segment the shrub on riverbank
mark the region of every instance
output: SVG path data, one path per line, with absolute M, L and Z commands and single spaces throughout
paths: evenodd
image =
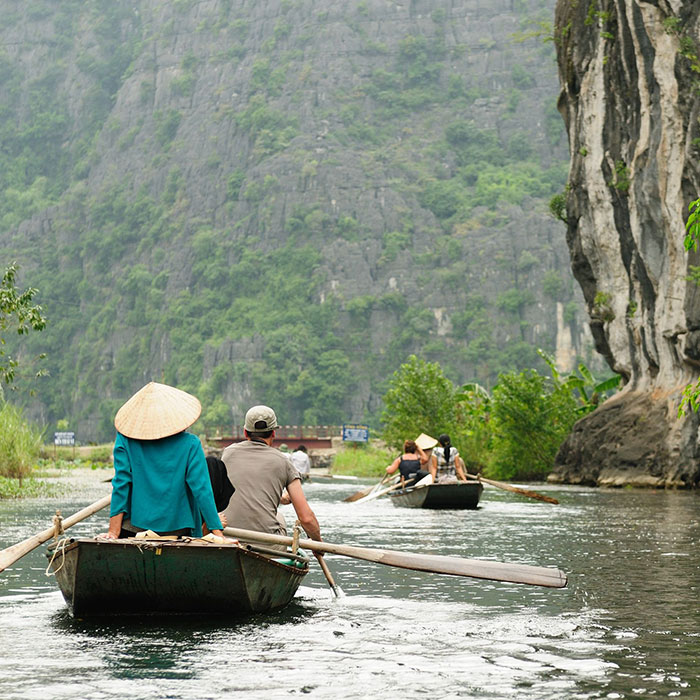
M 539 374 L 532 369 L 525 372 L 502 374 L 492 393 L 490 419 L 492 435 L 492 460 L 488 474 L 501 479 L 537 480 L 544 479 L 551 470 L 558 450 L 578 417 L 576 401 L 569 387 Z
M 400 452 L 406 439 L 415 439 L 420 433 L 426 433 L 435 437 L 443 433 L 454 433 L 457 423 L 456 406 L 457 402 L 455 388 L 452 383 L 443 373 L 442 369 L 438 363 L 431 363 L 412 355 L 394 374 L 389 384 L 389 388 L 383 399 L 385 407 L 381 415 L 383 425 L 382 438 L 388 444 Z
M 20 488 L 23 479 L 29 476 L 38 457 L 42 439 L 42 432 L 25 420 L 21 409 L 4 401 L 0 407 L 0 476 L 18 480 Z
M 343 475 L 349 475 L 361 477 L 375 477 L 380 478 L 384 475 L 386 466 L 388 466 L 396 455 L 391 452 L 388 448 L 371 445 L 358 444 L 351 447 L 342 447 L 334 457 L 330 470 L 332 474 Z

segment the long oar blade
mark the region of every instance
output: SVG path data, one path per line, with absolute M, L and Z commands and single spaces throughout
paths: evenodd
M 396 483 L 391 486 L 384 489 L 378 490 L 371 493 L 365 496 L 354 501 L 356 503 L 366 502 L 380 497 L 388 493 L 402 488 L 402 483 Z
M 497 488 L 517 493 L 521 495 L 553 504 L 559 504 L 558 500 L 554 498 L 531 490 L 519 488 L 507 483 L 493 480 L 479 476 L 478 479 L 484 483 L 489 484 Z M 475 479 L 478 477 L 470 477 Z
M 361 547 L 308 540 L 300 540 L 297 546 L 314 551 L 341 555 L 391 566 L 427 572 L 541 586 L 555 588 L 564 588 L 567 583 L 567 575 L 559 569 L 485 560 L 468 559 L 439 555 L 430 555 Z M 292 545 L 293 538 L 234 528 L 224 528 L 224 534 L 246 541 L 256 541 L 287 545 Z
M 376 485 L 365 488 L 354 493 L 350 495 L 343 499 L 344 502 L 354 502 L 364 497 L 371 493 L 376 487 Z
M 55 532 L 55 528 L 51 527 L 30 537 L 25 540 L 0 551 L 0 572 L 4 571 L 6 568 L 53 537 Z M 111 498 L 110 494 L 74 514 L 64 519 L 62 522 L 63 529 L 67 529 L 90 516 L 109 505 Z
M 382 485 L 386 483 L 389 477 L 385 475 L 380 482 L 364 489 L 358 491 L 350 495 L 343 499 L 344 502 L 354 502 L 363 498 L 379 490 Z

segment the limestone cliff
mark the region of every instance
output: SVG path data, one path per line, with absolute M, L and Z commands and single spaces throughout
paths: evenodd
M 551 20 L 555 0 L 411 0 L 405 3 L 382 0 L 61 0 L 0 0 L 0 256 L 20 261 L 24 283 L 36 286 L 50 322 L 45 332 L 27 340 L 28 353 L 47 352 L 50 373 L 27 410 L 46 426 L 67 418 L 81 440 L 107 439 L 113 435 L 112 416 L 122 401 L 149 379 L 165 380 L 201 397 L 205 428 L 239 421 L 250 402 L 273 403 L 285 423 L 332 423 L 376 420 L 386 381 L 411 352 L 439 363 L 455 383 L 474 380 L 491 386 L 499 371 L 536 365 L 538 346 L 553 353 L 567 371 L 576 359 L 591 364 L 592 344 L 585 327 L 582 297 L 571 277 L 563 227 L 548 214 L 548 200 L 564 188 L 568 160 L 563 125 L 556 109 L 556 64 L 552 45 L 528 36 L 534 22 Z
M 593 2 L 558 0 L 555 29 L 561 87 L 559 108 L 567 127 L 571 157 L 567 196 L 567 237 L 574 274 L 582 288 L 597 349 L 615 371 L 624 377 L 625 389 L 579 423 L 558 454 L 553 480 L 575 483 L 619 485 L 697 486 L 700 482 L 700 456 L 697 415 L 677 420 L 680 391 L 700 372 L 700 310 L 698 285 L 688 280 L 689 265 L 698 264 L 697 254 L 687 255 L 683 245 L 685 219 L 689 202 L 700 196 L 700 143 L 697 51 L 700 44 L 700 4 L 695 0 L 600 0 Z

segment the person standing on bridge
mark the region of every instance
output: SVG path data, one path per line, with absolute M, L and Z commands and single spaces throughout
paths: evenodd
M 235 491 L 224 513 L 230 527 L 278 535 L 287 535 L 283 518 L 277 513 L 285 488 L 305 533 L 312 539 L 322 541 L 319 523 L 304 494 L 299 475 L 288 456 L 271 446 L 278 424 L 274 409 L 264 405 L 257 405 L 250 408 L 245 416 L 244 433 L 246 440 L 230 445 L 224 449 L 221 458 L 225 465 L 230 480 L 235 486 Z

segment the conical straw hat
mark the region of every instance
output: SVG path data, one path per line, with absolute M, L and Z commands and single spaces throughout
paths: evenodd
M 417 446 L 424 450 L 431 449 L 437 445 L 438 441 L 425 433 L 421 433 L 415 440 Z
M 154 382 L 150 382 L 132 396 L 118 411 L 113 423 L 120 433 L 130 438 L 146 440 L 155 440 L 181 432 L 194 423 L 201 413 L 201 404 L 197 398 L 177 388 Z

